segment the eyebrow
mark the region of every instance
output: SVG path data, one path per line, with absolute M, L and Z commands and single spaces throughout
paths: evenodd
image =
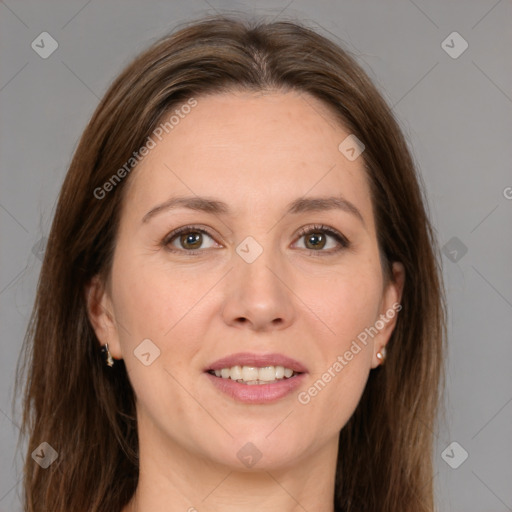
M 209 197 L 191 196 L 182 196 L 180 197 L 174 197 L 158 205 L 145 214 L 142 220 L 143 223 L 147 223 L 151 218 L 160 213 L 178 208 L 184 208 L 216 215 L 231 215 L 230 207 L 224 202 Z M 333 210 L 335 209 L 344 211 L 355 216 L 365 225 L 364 219 L 360 211 L 353 203 L 342 197 L 332 196 L 327 197 L 299 198 L 286 205 L 286 214 L 300 214 L 306 212 L 317 212 Z

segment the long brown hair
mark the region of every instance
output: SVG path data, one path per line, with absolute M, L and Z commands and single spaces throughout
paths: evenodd
M 420 181 L 403 135 L 391 111 L 371 81 L 348 52 L 307 27 L 292 22 L 252 23 L 232 17 L 217 16 L 196 21 L 161 39 L 134 60 L 110 86 L 83 133 L 62 186 L 38 284 L 36 300 L 18 364 L 16 387 L 25 382 L 21 437 L 30 434 L 24 469 L 24 509 L 28 512 L 119 511 L 132 497 L 138 482 L 138 445 L 134 394 L 122 359 L 107 369 L 98 351 L 99 343 L 88 319 L 84 289 L 94 275 L 108 279 L 125 185 L 130 179 L 129 170 L 104 194 L 98 192 L 147 140 L 165 113 L 193 97 L 238 89 L 254 91 L 273 90 L 306 92 L 323 101 L 338 116 L 340 123 L 365 144 L 363 157 L 370 184 L 379 245 L 388 272 L 393 261 L 403 262 L 406 276 L 400 315 L 387 347 L 387 363 L 371 373 L 361 400 L 347 425 L 341 430 L 334 502 L 337 512 L 433 512 L 433 438 L 442 383 L 446 316 L 439 255 Z M 30 454 L 44 441 L 55 449 L 59 456 L 46 470 L 36 464 Z

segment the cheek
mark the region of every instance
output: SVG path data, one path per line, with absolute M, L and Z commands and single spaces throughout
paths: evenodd
M 210 286 L 208 279 L 196 277 L 189 279 L 185 278 L 178 272 L 171 272 L 160 263 L 145 261 L 143 256 L 139 262 L 134 258 L 132 262 L 120 258 L 117 265 L 113 270 L 114 282 L 118 283 L 114 291 L 114 301 L 116 305 L 116 316 L 120 318 L 133 340 L 153 337 L 162 341 L 169 338 L 175 327 L 179 328 L 180 319 L 185 319 Z
M 120 256 L 115 263 L 113 270 L 113 281 L 116 285 L 113 292 L 118 329 L 123 355 L 130 381 L 138 399 L 138 405 L 154 416 L 158 416 L 157 412 L 166 407 L 178 413 L 182 412 L 185 405 L 178 396 L 180 392 L 180 387 L 176 380 L 183 381 L 183 375 L 187 375 L 189 363 L 201 346 L 193 332 L 201 309 L 196 305 L 211 284 L 198 278 L 188 281 L 158 264 L 133 258 L 125 258 Z M 144 353 L 150 353 L 146 360 L 147 366 L 144 362 Z
M 337 350 L 341 349 L 359 334 L 374 323 L 378 315 L 382 284 L 380 273 L 376 271 L 374 265 L 364 265 L 347 267 L 341 271 L 322 276 L 320 279 L 306 279 L 301 283 L 302 296 L 309 297 L 306 302 L 317 315 L 317 320 L 325 326 L 326 337 L 330 340 L 329 345 L 334 339 Z
M 113 282 L 117 284 L 113 291 L 116 308 L 115 314 L 119 321 L 118 330 L 123 357 L 134 388 L 142 400 L 157 403 L 164 403 L 168 396 L 157 397 L 160 389 L 166 389 L 168 394 L 177 385 L 168 371 L 181 380 L 189 371 L 189 365 L 201 348 L 202 337 L 200 333 L 205 321 L 204 301 L 200 300 L 214 284 L 214 276 L 205 278 L 198 272 L 196 277 L 187 278 L 178 272 L 171 272 L 160 263 L 120 257 L 113 268 Z M 136 356 L 149 352 L 152 363 L 147 367 Z M 175 401 L 175 407 L 180 407 L 179 401 Z M 146 396 L 147 390 L 151 390 L 150 396 Z
M 312 336 L 316 343 L 315 349 L 311 350 L 312 358 L 315 362 L 310 381 L 307 388 L 298 397 L 299 404 L 304 404 L 311 415 L 319 420 L 327 432 L 339 431 L 348 421 L 356 409 L 366 385 L 371 368 L 373 339 L 365 330 L 375 322 L 379 296 L 375 291 L 377 287 L 371 286 L 371 282 L 364 283 L 358 279 L 357 287 L 347 286 L 339 286 L 329 294 L 332 299 L 328 304 L 323 298 L 324 309 L 318 311 L 318 315 L 329 327 L 329 334 L 321 336 Z M 325 331 L 319 322 L 316 328 Z
M 309 293 L 307 303 L 318 305 L 314 312 L 318 318 L 311 316 L 310 333 L 311 339 L 315 340 L 315 349 L 311 348 L 315 362 L 311 382 L 305 392 L 299 399 L 299 403 L 306 403 L 327 423 L 336 429 L 345 424 L 357 406 L 365 387 L 371 367 L 373 339 L 368 330 L 378 318 L 379 304 L 381 297 L 381 275 L 372 263 L 365 266 L 354 267 L 326 276 L 319 280 L 309 280 L 309 288 L 303 283 L 303 294 Z

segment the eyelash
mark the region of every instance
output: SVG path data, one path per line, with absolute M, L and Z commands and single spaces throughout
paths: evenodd
M 337 231 L 325 225 L 314 225 L 304 228 L 302 228 L 298 234 L 298 240 L 304 236 L 315 233 L 321 232 L 330 236 L 338 242 L 339 246 L 338 248 L 329 250 L 328 251 L 320 250 L 304 249 L 315 256 L 321 256 L 332 255 L 350 247 L 351 243 L 347 238 Z M 207 230 L 198 226 L 190 225 L 188 226 L 184 226 L 173 231 L 166 236 L 162 242 L 162 244 L 169 252 L 176 253 L 185 253 L 188 255 L 197 255 L 206 250 L 204 249 L 187 250 L 185 249 L 173 249 L 169 248 L 169 244 L 177 237 L 182 234 L 195 233 L 200 233 L 205 234 L 214 239 L 214 236 Z

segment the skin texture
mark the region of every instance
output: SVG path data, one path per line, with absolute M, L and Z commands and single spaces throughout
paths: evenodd
M 149 153 L 131 175 L 125 196 L 110 281 L 105 285 L 95 278 L 89 288 L 89 315 L 101 345 L 107 343 L 114 359 L 124 359 L 136 396 L 140 451 L 140 477 L 136 495 L 125 511 L 217 511 L 282 511 L 309 510 L 331 512 L 339 433 L 356 408 L 371 370 L 381 364 L 375 354 L 387 343 L 395 325 L 397 314 L 382 328 L 307 405 L 299 403 L 296 391 L 272 404 L 242 404 L 215 389 L 203 370 L 217 359 L 238 352 L 281 353 L 300 361 L 309 369 L 300 391 L 306 391 L 348 350 L 356 337 L 400 301 L 404 278 L 403 265 L 394 263 L 394 281 L 384 284 L 370 195 L 362 157 L 350 162 L 337 148 L 349 134 L 318 99 L 295 92 L 238 92 L 199 97 L 197 106 Z M 233 213 L 223 216 L 182 208 L 161 211 L 143 223 L 143 217 L 156 206 L 177 195 L 206 196 L 226 202 Z M 285 214 L 286 206 L 296 198 L 341 195 L 360 211 L 363 221 L 350 212 L 339 210 Z M 209 230 L 197 255 L 186 254 L 186 237 L 177 237 L 165 249 L 165 238 L 173 229 L 193 224 Z M 299 236 L 300 228 L 322 224 L 336 230 L 349 239 L 351 246 L 332 253 L 339 243 L 329 235 L 322 249 L 308 243 L 312 235 Z M 253 263 L 246 263 L 235 250 L 248 235 L 254 238 L 264 251 Z M 147 367 L 132 353 L 144 339 L 149 339 L 160 349 L 160 356 Z M 246 468 L 236 455 L 239 449 L 250 441 L 263 455 L 254 467 Z

